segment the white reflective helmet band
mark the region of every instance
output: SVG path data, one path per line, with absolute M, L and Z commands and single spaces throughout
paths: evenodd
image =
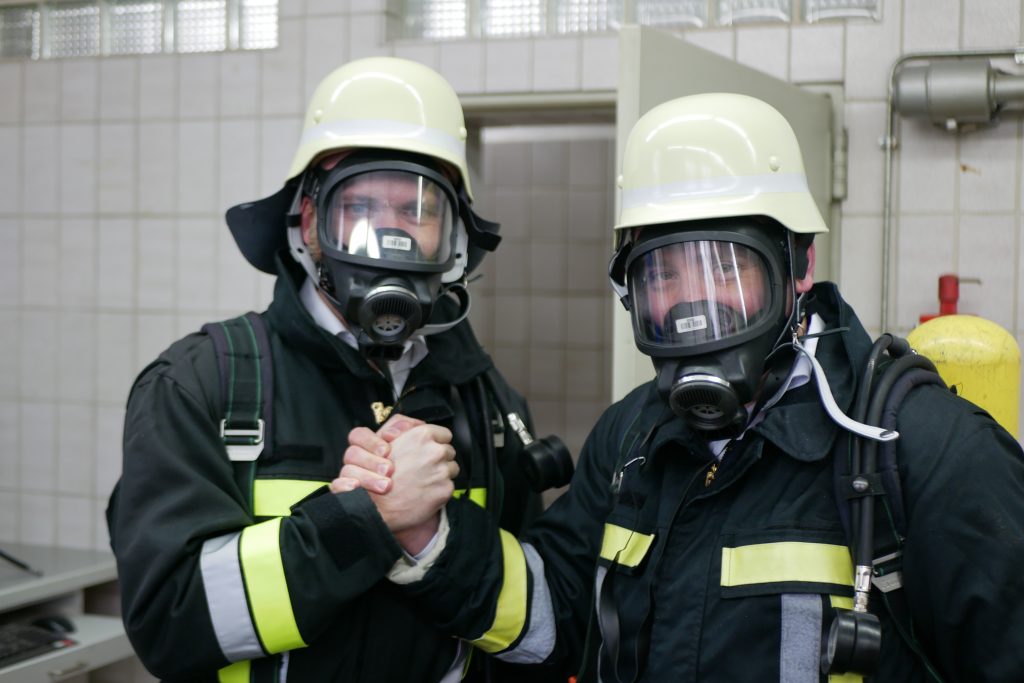
M 390 120 L 368 120 L 351 119 L 326 122 L 309 128 L 304 132 L 300 143 L 300 147 L 321 142 L 325 139 L 336 139 L 343 142 L 352 142 L 353 138 L 367 138 L 371 146 L 379 146 L 382 137 L 399 139 L 416 140 L 445 151 L 453 157 L 460 159 L 465 159 L 465 141 L 457 138 L 442 131 L 413 124 Z M 346 146 L 340 143 L 339 148 Z
M 766 194 L 809 192 L 805 174 L 766 174 L 747 176 L 724 176 L 674 183 L 668 183 L 652 187 L 644 187 L 623 189 L 621 206 L 623 210 L 664 203 L 673 201 L 728 197 L 750 197 Z

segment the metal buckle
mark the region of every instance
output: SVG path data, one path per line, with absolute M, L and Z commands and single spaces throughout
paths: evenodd
M 873 561 L 872 584 L 882 592 L 887 593 L 902 587 L 902 571 L 901 550 L 878 558 Z
M 220 435 L 228 454 L 229 460 L 233 462 L 249 462 L 257 460 L 264 449 L 265 424 L 263 419 L 258 419 L 256 429 L 228 428 L 226 419 L 222 419 L 220 423 Z M 228 443 L 235 440 L 248 440 L 250 443 Z

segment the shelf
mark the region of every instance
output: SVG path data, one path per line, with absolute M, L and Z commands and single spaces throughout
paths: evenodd
M 0 559 L 0 613 L 100 584 L 116 579 L 116 564 L 110 551 L 98 551 L 4 543 L 0 546 L 6 552 L 44 573 L 39 578 Z
M 132 650 L 119 618 L 110 616 L 80 614 L 71 617 L 76 629 L 67 636 L 77 641 L 75 645 L 31 658 L 0 669 L 0 680 L 4 683 L 53 683 L 73 677 L 94 669 L 123 659 L 132 655 Z
M 9 617 L 16 619 L 51 610 L 62 614 L 72 621 L 76 629 L 68 635 L 76 644 L 0 668 L 0 683 L 53 683 L 74 678 L 94 669 L 132 656 L 133 652 L 119 617 L 80 612 L 84 603 L 83 596 L 92 589 L 116 580 L 116 565 L 111 552 L 4 543 L 0 546 L 5 552 L 43 572 L 42 576 L 35 576 L 4 561 L 0 561 L 0 620 Z

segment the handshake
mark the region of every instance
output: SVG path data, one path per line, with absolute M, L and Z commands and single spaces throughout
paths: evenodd
M 330 490 L 335 494 L 362 488 L 367 491 L 389 529 L 406 552 L 415 556 L 428 544 L 438 530 L 440 511 L 451 497 L 454 490 L 453 480 L 459 473 L 451 432 L 445 428 L 401 415 L 393 415 L 376 433 L 365 427 L 354 428 L 349 434 L 349 445 L 344 454 L 344 464 L 337 478 L 330 483 Z

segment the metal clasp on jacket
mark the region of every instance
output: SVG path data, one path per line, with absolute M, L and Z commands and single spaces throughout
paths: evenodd
M 257 460 L 262 452 L 264 446 L 265 424 L 263 419 L 258 419 L 256 428 L 227 428 L 227 419 L 222 419 L 220 423 L 220 435 L 228 454 L 229 460 L 233 462 L 249 462 Z

